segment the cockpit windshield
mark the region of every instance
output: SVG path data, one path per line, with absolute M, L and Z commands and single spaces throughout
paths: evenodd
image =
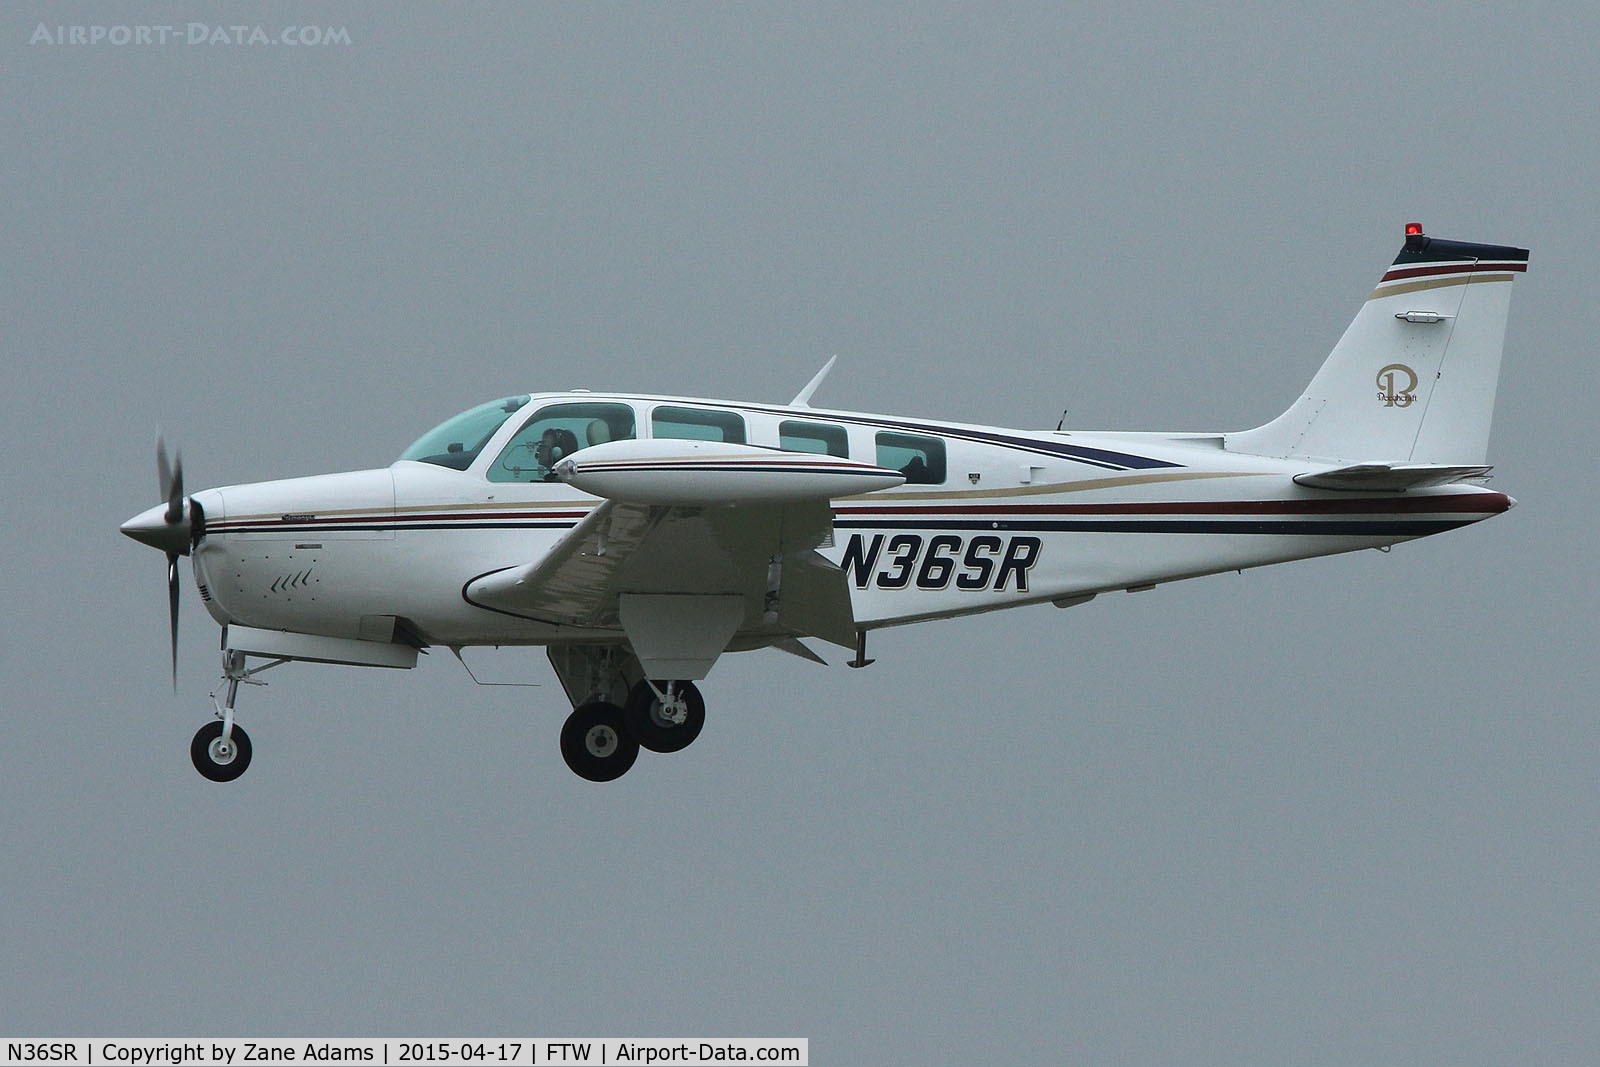
M 475 407 L 448 420 L 421 437 L 401 454 L 399 459 L 423 462 L 465 471 L 472 464 L 488 441 L 510 416 L 529 403 L 531 396 L 523 395 L 500 399 Z

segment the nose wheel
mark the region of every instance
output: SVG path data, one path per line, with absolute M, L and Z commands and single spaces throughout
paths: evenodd
M 248 767 L 252 756 L 252 746 L 247 733 L 235 723 L 232 728 L 230 737 L 224 737 L 224 723 L 220 720 L 204 724 L 195 735 L 191 744 L 191 757 L 195 767 L 201 775 L 214 782 L 230 782 L 241 776 Z

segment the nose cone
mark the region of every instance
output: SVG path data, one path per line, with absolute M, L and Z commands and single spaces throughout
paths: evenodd
M 189 548 L 190 532 L 187 515 L 177 523 L 169 523 L 166 517 L 167 505 L 161 504 L 152 507 L 123 523 L 120 528 L 122 533 L 139 542 L 170 554 L 187 554 Z

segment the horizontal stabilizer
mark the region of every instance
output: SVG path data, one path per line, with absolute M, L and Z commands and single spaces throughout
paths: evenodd
M 1325 489 L 1363 491 L 1396 491 L 1444 485 L 1483 477 L 1493 470 L 1491 466 L 1451 466 L 1447 465 L 1367 463 L 1299 474 L 1292 480 L 1303 486 Z

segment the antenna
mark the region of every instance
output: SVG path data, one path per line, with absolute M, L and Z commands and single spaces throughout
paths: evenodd
M 811 397 L 837 361 L 838 355 L 834 354 L 804 388 L 800 391 L 790 403 L 790 407 L 809 407 L 809 402 Z

